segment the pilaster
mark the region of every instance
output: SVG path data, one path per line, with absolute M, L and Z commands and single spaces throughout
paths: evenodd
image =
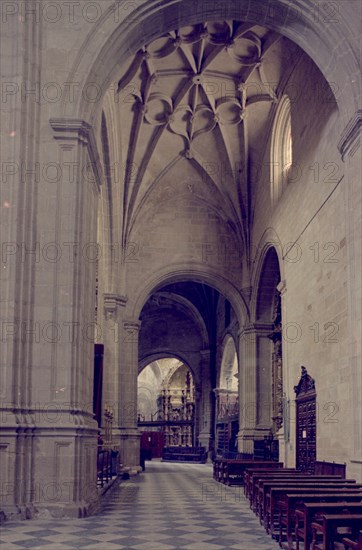
M 31 199 L 26 199 L 23 206 L 22 218 L 28 225 L 26 239 L 18 234 L 19 250 L 24 252 L 18 256 L 20 284 L 18 290 L 16 319 L 22 319 L 18 326 L 13 324 L 13 343 L 17 347 L 16 362 L 12 365 L 13 387 L 12 394 L 13 404 L 5 407 L 6 422 L 2 430 L 2 449 L 8 450 L 6 480 L 13 484 L 13 504 L 24 517 L 50 515 L 59 517 L 85 516 L 97 506 L 97 441 L 98 427 L 93 416 L 93 384 L 95 325 L 95 283 L 96 273 L 98 198 L 102 176 L 92 127 L 84 121 L 56 119 L 49 122 L 54 132 L 47 144 L 43 143 L 38 165 L 45 169 L 51 168 L 50 172 L 41 171 L 42 177 L 37 176 L 35 164 L 29 161 L 29 173 L 25 188 L 30 189 L 36 183 Z M 31 115 L 24 116 L 34 133 Z M 42 229 L 36 233 L 36 223 Z M 28 223 L 29 215 L 33 221 Z
M 210 376 L 210 362 L 211 354 L 210 350 L 200 350 L 200 369 L 201 391 L 200 408 L 201 408 L 199 416 L 200 420 L 198 440 L 200 445 L 204 447 L 208 451 L 209 455 L 212 451 L 214 438 L 213 405 L 213 400 Z
M 347 253 L 347 281 L 348 303 L 348 318 L 350 382 L 351 408 L 352 419 L 351 430 L 349 434 L 351 462 L 349 469 L 350 475 L 359 478 L 361 474 L 362 438 L 360 427 L 361 414 L 362 372 L 360 364 L 362 353 L 362 322 L 361 318 L 362 306 L 362 223 L 361 219 L 362 203 L 361 169 L 362 161 L 362 156 L 360 139 L 362 124 L 362 110 L 357 110 L 342 133 L 338 146 L 344 166 L 345 174 L 344 188 L 345 192 L 345 210 Z
M 118 414 L 119 424 L 122 468 L 131 474 L 135 474 L 141 471 L 140 462 L 140 434 L 138 430 L 137 407 L 137 389 L 138 367 L 138 344 L 140 325 L 140 321 L 124 319 L 123 322 L 121 336 L 119 343 L 119 370 L 118 391 L 119 405 Z
M 267 386 L 264 392 L 261 391 L 261 384 L 265 382 L 268 372 L 263 372 L 264 367 L 260 355 L 260 349 L 262 341 L 266 346 L 268 342 L 268 335 L 271 330 L 271 324 L 263 323 L 253 323 L 243 327 L 239 333 L 239 352 L 241 371 L 239 375 L 239 421 L 238 448 L 239 452 L 249 454 L 253 454 L 253 441 L 256 439 L 261 439 L 269 433 L 270 425 L 270 401 L 266 397 Z
M 102 399 L 103 401 L 103 415 L 106 406 L 113 412 L 112 437 L 115 445 L 119 445 L 119 439 L 120 433 L 119 428 L 119 410 L 120 402 L 118 393 L 119 381 L 119 369 L 120 361 L 119 356 L 120 348 L 119 344 L 122 334 L 123 319 L 127 302 L 127 297 L 114 293 L 104 293 L 103 298 L 103 330 L 104 356 L 103 391 Z

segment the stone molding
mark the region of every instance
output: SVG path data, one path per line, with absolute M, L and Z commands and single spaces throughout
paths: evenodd
M 285 280 L 281 280 L 277 286 L 276 288 L 278 292 L 282 295 L 287 291 L 286 282 Z
M 114 315 L 117 308 L 120 307 L 126 307 L 127 299 L 127 297 L 113 293 L 104 293 L 103 296 L 104 304 L 104 308 L 105 312 L 109 315 Z
M 362 109 L 356 111 L 356 112 L 345 128 L 343 132 L 340 140 L 338 144 L 338 149 L 344 162 L 347 155 L 352 157 L 360 146 L 360 135 L 362 123 Z
M 134 321 L 124 320 L 123 325 L 124 329 L 126 330 L 139 331 L 141 327 L 141 321 Z
M 273 324 L 271 323 L 267 323 L 257 322 L 255 323 L 251 323 L 248 325 L 243 326 L 238 333 L 239 338 L 252 333 L 263 335 L 263 333 L 268 333 L 272 330 L 273 326 Z
M 72 149 L 74 141 L 76 141 L 85 145 L 89 156 L 98 192 L 103 181 L 103 171 L 93 127 L 85 121 L 80 119 L 54 118 L 51 118 L 49 122 L 54 132 L 54 139 L 59 141 L 61 149 Z

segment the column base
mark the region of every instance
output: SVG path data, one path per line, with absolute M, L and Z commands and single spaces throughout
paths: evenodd
M 287 447 L 286 445 L 284 431 L 282 427 L 281 429 L 277 431 L 274 437 L 274 439 L 278 440 L 279 450 L 279 461 L 283 462 L 284 466 L 287 466 L 288 461 L 287 452 Z
M 97 483 L 97 441 L 98 427 L 89 412 L 56 411 L 56 422 L 51 422 L 49 411 L 43 409 L 20 414 L 21 422 L 15 422 L 7 410 L 7 422 L 1 427 L 0 438 L 4 450 L 2 460 L 5 466 L 0 497 L 0 510 L 7 519 L 17 517 L 22 519 L 41 518 L 84 517 L 90 515 L 97 509 L 99 502 Z
M 243 429 L 238 432 L 237 441 L 238 439 L 238 452 L 244 454 L 253 455 L 254 449 L 254 430 L 252 429 Z
M 120 451 L 121 471 L 129 473 L 129 475 L 137 475 L 142 469 L 140 465 L 140 438 L 141 436 L 137 428 L 120 428 Z
M 95 513 L 98 508 L 100 502 L 98 497 L 95 497 L 93 502 L 82 501 L 78 503 L 74 502 L 70 504 L 48 505 L 34 503 L 33 512 L 30 518 L 39 519 L 47 519 L 54 518 L 58 519 L 67 518 L 82 518 L 87 517 Z
M 212 455 L 214 452 L 213 443 L 214 439 L 212 435 L 209 431 L 205 432 L 201 432 L 198 437 L 198 441 L 200 446 L 204 447 L 207 453 L 208 459 L 208 461 L 212 459 Z
M 261 428 L 256 427 L 252 428 L 245 428 L 241 429 L 238 433 L 238 452 L 240 453 L 254 455 L 254 440 L 263 440 L 265 435 L 266 436 L 270 434 L 270 429 L 266 428 Z

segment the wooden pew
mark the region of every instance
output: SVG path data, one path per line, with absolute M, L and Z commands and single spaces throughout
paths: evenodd
M 294 486 L 289 485 L 283 486 L 272 486 L 267 488 L 264 512 L 264 526 L 268 533 L 275 528 L 275 519 L 277 512 L 279 520 L 279 513 L 288 493 L 295 493 L 297 492 L 301 494 L 327 493 L 340 492 L 343 488 L 343 493 L 362 493 L 362 484 L 357 484 L 341 483 L 337 481 L 321 483 L 317 482 Z
M 328 476 L 324 475 L 316 476 L 298 471 L 294 472 L 280 473 L 272 474 L 268 474 L 260 476 L 256 475 L 252 478 L 251 494 L 249 498 L 251 502 L 251 507 L 257 514 L 260 509 L 260 504 L 262 497 L 262 489 L 264 485 L 272 482 L 279 483 L 298 483 L 304 480 L 308 481 L 312 480 L 329 481 L 335 479 L 340 481 L 344 481 L 338 476 Z
M 285 509 L 286 495 L 292 493 L 298 493 L 306 495 L 322 493 L 333 493 L 341 492 L 349 494 L 362 494 L 362 484 L 350 484 L 348 480 L 333 480 L 321 482 L 317 480 L 313 482 L 303 482 L 303 484 L 291 484 L 289 483 L 284 486 L 280 484 L 266 487 L 264 498 L 264 512 L 263 519 L 265 530 L 273 532 L 280 515 Z
M 349 528 L 357 534 L 360 529 L 362 522 L 362 514 L 323 514 L 320 521 L 316 521 L 312 522 L 312 539 L 311 550 L 334 550 L 334 543 L 345 538 L 351 538 L 348 536 L 341 536 L 336 533 L 338 528 Z M 322 541 L 318 542 L 318 535 L 322 535 Z
M 294 469 L 279 469 L 281 470 L 270 471 L 272 470 L 260 472 L 254 470 L 249 478 L 248 486 L 248 495 L 251 505 L 253 501 L 255 494 L 257 482 L 261 479 L 278 479 L 276 478 L 284 479 L 295 474 L 297 476 L 305 476 L 309 475 Z
M 340 484 L 355 484 L 355 480 L 346 480 L 342 479 L 337 476 L 316 476 L 305 474 L 294 474 L 289 477 L 268 478 L 260 479 L 256 482 L 254 494 L 253 508 L 263 520 L 263 514 L 271 487 L 289 486 L 304 487 L 312 486 L 317 483 L 320 484 L 329 484 L 333 482 Z
M 266 467 L 273 469 L 282 469 L 284 464 L 280 462 L 264 461 L 258 461 L 242 459 L 243 460 L 223 460 L 221 468 L 222 468 L 222 482 L 227 485 L 239 485 L 243 484 L 244 479 L 243 478 L 245 470 L 250 467 L 257 467 L 258 465 Z
M 341 513 L 345 511 L 348 513 L 362 513 L 362 493 L 353 495 L 341 492 L 330 495 L 324 494 L 303 496 L 301 495 L 287 495 L 287 516 L 286 533 L 288 548 L 292 549 L 292 525 L 291 518 L 294 507 L 295 513 L 295 538 L 296 550 L 299 550 L 300 542 L 304 543 L 304 550 L 309 550 L 312 538 L 312 534 L 311 525 L 316 514 L 325 513 Z M 299 500 L 299 504 L 302 496 L 305 500 L 302 506 L 297 508 Z M 279 540 L 279 545 L 281 542 L 281 534 Z
M 314 473 L 319 475 L 320 474 L 329 474 L 336 475 L 334 474 L 341 475 L 344 479 L 346 476 L 346 463 L 340 463 L 324 461 L 316 461 L 314 467 Z
M 294 468 L 287 468 L 275 469 L 267 468 L 269 469 L 263 468 L 247 468 L 244 473 L 244 494 L 247 499 L 251 493 L 251 488 L 254 475 L 256 480 L 258 476 L 261 477 L 264 475 L 268 475 L 273 473 L 275 474 L 279 473 L 285 475 L 295 472 L 299 472 Z

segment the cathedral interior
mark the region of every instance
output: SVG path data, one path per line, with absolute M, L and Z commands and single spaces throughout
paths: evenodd
M 315 1 L 257 0 L 165 0 L 52 2 L 15 0 L 1 3 L 2 94 L 1 115 L 1 256 L 1 486 L 0 517 L 6 521 L 96 517 L 100 506 L 123 485 L 142 491 L 142 477 L 152 484 L 165 473 L 176 492 L 195 485 L 192 475 L 218 487 L 219 475 L 239 480 L 241 472 L 218 473 L 219 461 L 263 461 L 301 475 L 334 475 L 343 470 L 344 477 L 362 484 L 361 251 L 361 79 L 360 64 L 361 4 L 355 0 Z M 211 537 L 184 548 L 224 548 L 230 546 Z M 257 543 L 233 548 L 270 548 L 274 542 L 264 533 Z M 154 549 L 184 547 L 153 538 Z M 117 546 L 107 539 L 107 548 L 147 547 L 138 542 Z M 352 524 L 350 549 L 362 547 Z M 3 549 L 19 547 L 13 532 Z M 60 540 L 46 548 L 66 548 Z M 235 501 L 229 514 L 239 513 Z

